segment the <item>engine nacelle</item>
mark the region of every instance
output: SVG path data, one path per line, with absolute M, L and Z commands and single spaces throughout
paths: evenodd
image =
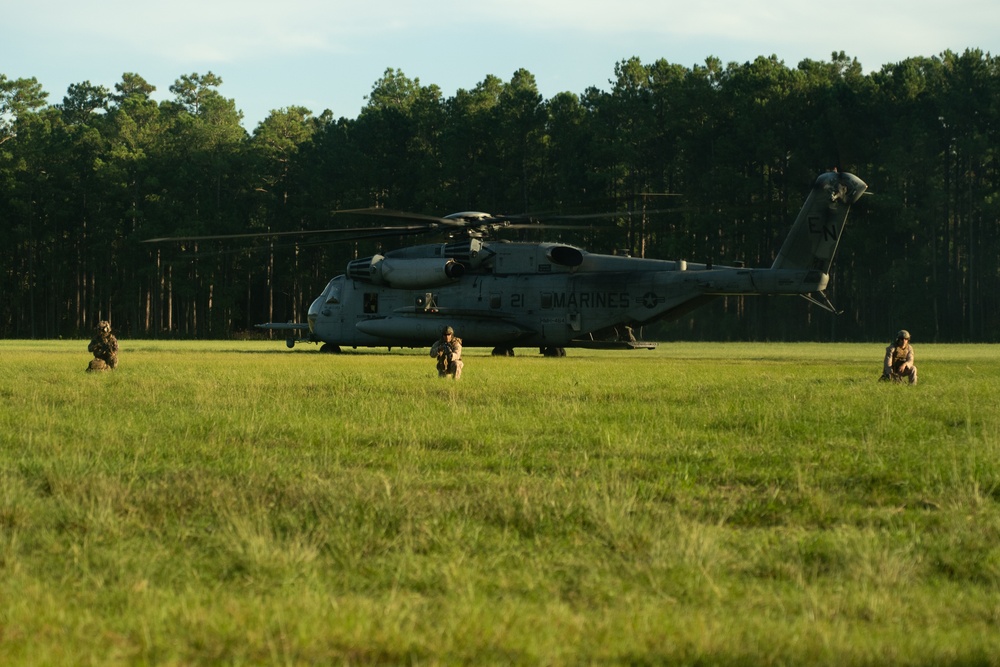
M 371 257 L 352 261 L 348 264 L 347 273 L 352 279 L 395 288 L 412 289 L 420 289 L 441 286 L 457 280 L 466 272 L 464 266 L 454 259 L 432 258 L 387 258 L 382 255 L 375 255 Z
M 563 245 L 551 245 L 546 252 L 546 256 L 552 263 L 563 266 L 572 267 L 576 267 L 581 265 L 583 261 L 583 251 L 573 246 Z

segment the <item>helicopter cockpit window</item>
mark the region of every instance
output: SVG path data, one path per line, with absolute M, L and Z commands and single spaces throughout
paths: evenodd
M 331 280 L 324 291 L 324 295 L 326 298 L 326 303 L 335 305 L 340 303 L 341 293 L 341 282 L 338 277 Z

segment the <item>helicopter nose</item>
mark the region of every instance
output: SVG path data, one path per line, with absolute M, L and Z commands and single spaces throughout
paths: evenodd
M 316 324 L 323 304 L 323 300 L 321 297 L 314 300 L 310 306 L 307 315 L 307 320 L 310 332 L 315 333 Z

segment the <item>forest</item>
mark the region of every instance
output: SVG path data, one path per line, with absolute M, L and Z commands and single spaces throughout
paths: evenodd
M 695 67 L 630 59 L 618 62 L 607 85 L 543 98 L 530 71 L 521 68 L 506 81 L 492 75 L 452 96 L 390 67 L 373 85 L 365 106 L 354 119 L 294 106 L 276 108 L 249 133 L 236 101 L 220 94 L 221 77 L 213 73 L 181 75 L 169 89 L 172 99 L 154 101 L 155 88 L 136 73 L 126 72 L 112 90 L 86 81 L 71 85 L 57 104 L 34 78 L 0 80 L 0 338 L 88 337 L 98 319 L 110 319 L 118 336 L 129 338 L 217 338 L 258 335 L 255 323 L 302 321 L 310 302 L 350 259 L 414 242 L 392 238 L 336 245 L 314 236 L 239 236 L 358 226 L 359 220 L 333 211 L 371 207 L 438 215 L 470 210 L 498 213 L 623 214 L 594 219 L 591 229 L 529 233 L 530 239 L 563 240 L 595 252 L 627 252 L 635 256 L 769 266 L 817 174 L 836 167 L 866 180 L 870 194 L 854 205 L 834 264 L 828 296 L 842 314 L 833 315 L 802 299 L 786 297 L 725 297 L 677 322 L 646 326 L 646 339 L 868 341 L 888 339 L 899 327 L 911 330 L 915 341 L 996 342 L 1000 339 L 1000 60 L 979 49 L 906 59 L 866 73 L 859 62 L 840 51 L 826 61 L 805 60 L 792 67 L 773 56 L 729 65 L 711 57 Z M 145 244 L 151 237 L 229 235 L 232 239 Z

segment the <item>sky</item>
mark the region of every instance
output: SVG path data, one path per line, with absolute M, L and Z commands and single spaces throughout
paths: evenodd
M 590 87 L 609 90 L 616 63 L 636 56 L 646 64 L 662 59 L 687 67 L 703 64 L 708 56 L 739 64 L 773 54 L 791 68 L 804 59 L 829 61 L 832 53 L 842 51 L 859 61 L 867 73 L 907 58 L 975 48 L 1000 56 L 1000 2 L 989 0 L 835 2 L 715 0 L 707 2 L 668 0 L 286 0 L 49 0 L 45 3 L 0 0 L 0 73 L 11 79 L 35 77 L 49 94 L 48 103 L 60 104 L 69 85 L 86 81 L 112 89 L 125 72 L 135 72 L 156 88 L 154 100 L 171 99 L 170 86 L 184 74 L 213 72 L 224 81 L 218 90 L 244 113 L 244 127 L 250 132 L 273 110 L 302 105 L 317 115 L 328 109 L 337 117 L 355 118 L 387 68 L 394 68 L 425 86 L 437 85 L 448 98 L 461 89 L 472 89 L 491 74 L 506 82 L 522 67 L 533 74 L 544 99 L 562 92 L 581 94 Z

